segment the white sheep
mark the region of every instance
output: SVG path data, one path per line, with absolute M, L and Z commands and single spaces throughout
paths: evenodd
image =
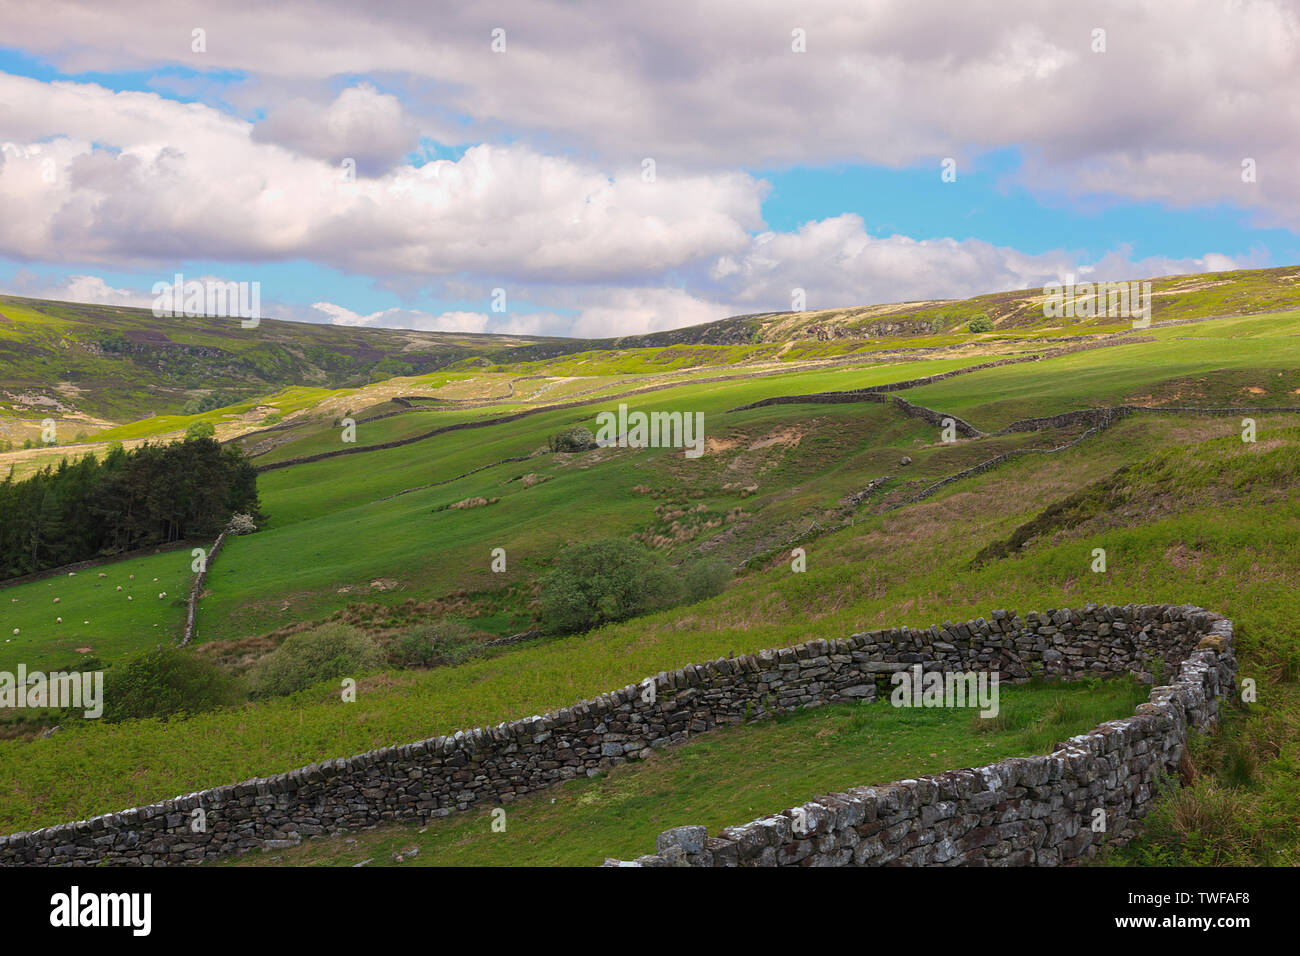
M 56 623 L 61 624 L 63 623 L 61 616 L 56 618 Z

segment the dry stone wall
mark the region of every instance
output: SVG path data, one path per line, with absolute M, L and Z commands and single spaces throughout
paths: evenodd
M 543 715 L 358 754 L 83 821 L 0 838 L 0 865 L 182 864 L 255 848 L 280 848 L 312 835 L 349 831 L 397 820 L 425 820 L 468 809 L 500 805 L 567 779 L 596 773 L 721 726 L 829 703 L 876 699 L 877 680 L 917 664 L 936 671 L 998 671 L 1004 681 L 1025 680 L 1035 669 L 1063 677 L 1148 671 L 1157 657 L 1182 670 L 1175 686 L 1153 690 L 1151 709 L 1118 730 L 1101 728 L 1076 748 L 996 772 L 961 771 L 945 784 L 906 781 L 885 790 L 868 823 L 866 798 L 816 812 L 817 841 L 788 840 L 762 821 L 742 836 L 723 836 L 695 847 L 695 835 L 676 839 L 642 863 L 939 862 L 973 862 L 1006 845 L 1005 862 L 1048 862 L 1070 858 L 1060 841 L 1077 836 L 1063 813 L 1096 790 L 1129 819 L 1149 802 L 1157 776 L 1177 762 L 1189 725 L 1204 726 L 1215 714 L 1215 699 L 1234 679 L 1230 624 L 1198 608 L 1162 606 L 1090 607 L 1027 615 L 995 610 L 991 618 L 919 629 L 886 629 L 690 665 Z M 1078 763 L 1090 774 L 1085 785 L 1074 768 Z M 858 852 L 864 842 L 881 850 Z
M 678 827 L 659 834 L 656 852 L 629 862 L 606 860 L 606 866 L 699 866 L 1062 865 L 1093 855 L 1101 844 L 1123 845 L 1135 836 L 1134 824 L 1149 808 L 1162 780 L 1174 774 L 1184 753 L 1190 728 L 1206 729 L 1216 722 L 1219 700 L 1235 686 L 1232 622 L 1194 607 L 1140 608 L 1138 615 L 1112 615 L 1114 608 L 1052 613 L 1036 627 L 1019 631 L 1009 644 L 1023 652 L 1043 645 L 1029 634 L 1050 638 L 1038 658 L 1065 676 L 1145 667 L 1144 655 L 1161 646 L 1165 654 L 1183 655 L 1171 685 L 1155 687 L 1133 717 L 1106 723 L 1060 744 L 1051 754 L 1009 759 L 975 769 L 961 769 L 834 794 L 740 826 L 727 827 L 711 839 L 703 826 Z M 1073 628 L 1084 640 L 1058 641 Z

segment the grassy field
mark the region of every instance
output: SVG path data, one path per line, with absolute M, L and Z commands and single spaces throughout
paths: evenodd
M 389 826 L 351 836 L 316 838 L 288 851 L 255 852 L 230 861 L 239 865 L 351 865 L 370 859 L 376 865 L 395 865 L 396 854 L 414 866 L 587 866 L 600 864 L 607 856 L 626 860 L 654 851 L 657 833 L 674 826 L 705 825 L 711 833 L 735 821 L 745 821 L 807 801 L 819 794 L 1041 752 L 1104 721 L 1129 715 L 1150 688 L 1125 679 L 1084 685 L 1025 685 L 1000 688 L 1000 716 L 985 721 L 970 711 L 950 709 L 894 709 L 887 701 L 827 707 L 723 729 L 636 763 L 622 765 L 596 777 L 578 779 L 506 804 L 506 831 L 493 831 L 490 807 L 418 825 Z
M 1268 452 L 1243 451 L 1230 466 L 1206 470 L 1196 497 L 1222 500 L 1218 508 L 1160 511 L 1172 504 L 1161 476 L 1194 472 L 1206 449 L 1195 444 L 1175 449 L 1171 461 L 1155 460 L 1134 479 L 1133 501 L 1149 518 L 1138 528 L 1106 526 L 1108 513 L 1017 556 L 971 569 L 976 543 L 1006 535 L 1064 489 L 1080 487 L 1080 458 L 1055 457 L 1046 469 L 1016 465 L 981 476 L 965 488 L 818 539 L 809 548 L 808 573 L 792 575 L 784 562 L 742 578 L 724 595 L 698 607 L 665 612 L 583 635 L 523 645 L 464 665 L 424 672 L 390 672 L 364 681 L 357 705 L 341 705 L 333 691 L 324 690 L 168 723 L 154 720 L 115 725 L 77 723 L 52 739 L 0 742 L 0 755 L 14 770 L 14 790 L 0 805 L 8 829 L 65 819 L 366 749 L 549 709 L 684 663 L 870 627 L 985 616 L 994 605 L 1025 611 L 1097 601 L 1195 602 L 1234 617 L 1247 673 L 1264 682 L 1294 683 L 1300 646 L 1293 615 L 1293 583 L 1300 574 L 1300 502 L 1292 490 L 1300 445 L 1294 427 Z M 1024 512 L 976 511 L 972 499 L 1019 500 Z M 1133 438 L 1108 432 L 1097 477 L 1107 474 L 1105 452 L 1120 454 Z M 1107 547 L 1111 562 L 1105 575 L 1088 572 L 1095 546 Z

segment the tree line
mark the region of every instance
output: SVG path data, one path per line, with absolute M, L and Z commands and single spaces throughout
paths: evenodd
M 237 512 L 257 513 L 258 499 L 255 468 L 237 447 L 224 448 L 211 437 L 191 435 L 184 441 L 167 444 L 145 444 L 129 451 L 115 444 L 102 460 L 92 453 L 71 464 L 66 459 L 22 481 L 14 481 L 12 470 L 0 486 L 0 580 L 100 557 L 201 536 L 215 536 Z

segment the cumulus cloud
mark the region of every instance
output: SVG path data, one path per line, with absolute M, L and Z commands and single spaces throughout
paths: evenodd
M 1300 181 L 1289 172 L 1300 145 L 1300 17 L 1286 0 L 1155 2 L 1100 0 L 1084 5 L 1043 4 L 1037 0 L 973 0 L 959 5 L 887 0 L 864 4 L 811 0 L 796 7 L 770 0 L 604 5 L 599 14 L 557 0 L 432 8 L 416 0 L 376 6 L 284 0 L 270 16 L 251 0 L 213 7 L 201 0 L 177 0 L 162 11 L 142 0 L 126 0 L 105 12 L 68 0 L 45 0 L 6 12 L 8 42 L 50 57 L 68 70 L 114 69 L 161 63 L 243 71 L 267 87 L 316 83 L 322 90 L 337 76 L 378 72 L 407 79 L 418 108 L 466 116 L 465 138 L 489 139 L 506 129 L 546 152 L 559 148 L 601 155 L 606 164 L 649 154 L 669 166 L 766 168 L 791 163 L 866 162 L 896 165 L 978 156 L 979 151 L 1017 144 L 1035 157 L 1028 181 L 1054 191 L 1095 190 L 1185 204 L 1225 200 L 1257 209 L 1272 221 L 1300 224 Z M 1255 158 L 1261 171 L 1254 191 L 1240 190 L 1241 159 Z M 284 140 L 304 149 L 326 149 L 313 134 L 284 130 Z M 189 31 L 201 22 L 209 34 L 206 54 L 190 52 Z M 491 53 L 491 30 L 506 30 L 506 52 Z M 794 30 L 805 31 L 806 53 L 791 50 Z M 1095 52 L 1097 28 L 1105 29 L 1105 52 Z
M 11 294 L 32 298 L 101 305 L 147 308 L 151 306 L 155 296 L 140 289 L 111 287 L 101 276 L 86 274 L 75 274 L 57 278 L 42 277 L 27 270 L 20 270 L 4 284 Z
M 356 172 L 362 175 L 379 175 L 394 167 L 417 146 L 418 135 L 416 127 L 406 116 L 396 96 L 379 92 L 373 85 L 363 84 L 343 90 L 328 106 L 300 97 L 275 106 L 252 130 L 252 141 L 280 144 L 302 155 L 340 164 L 350 158 L 356 165 Z
M 400 167 L 381 177 L 345 181 L 337 167 L 252 138 L 250 124 L 200 104 L 180 104 L 149 93 L 113 92 L 92 84 L 50 83 L 0 74 L 0 101 L 6 108 L 5 166 L 0 181 L 0 200 L 9 214 L 0 221 L 0 254 L 18 258 L 144 265 L 185 258 L 284 259 L 307 257 L 342 269 L 378 275 L 448 275 L 465 271 L 547 281 L 613 280 L 662 272 L 747 242 L 747 230 L 759 226 L 763 184 L 743 173 L 699 174 L 645 181 L 638 166 L 612 174 L 566 157 L 551 157 L 522 146 L 475 146 L 459 160 Z
M 602 338 L 641 334 L 709 322 L 725 317 L 735 311 L 731 306 L 692 294 L 682 289 L 668 288 L 621 288 L 600 291 L 580 312 L 571 325 L 571 335 L 586 338 Z
M 344 326 L 418 330 L 423 331 L 471 332 L 479 333 L 488 331 L 490 320 L 486 314 L 460 311 L 445 312 L 435 315 L 417 310 L 392 308 L 363 315 L 337 304 L 326 301 L 313 303 L 311 308 L 326 317 L 329 324 Z
M 904 235 L 870 236 L 858 214 L 846 214 L 808 223 L 792 233 L 761 233 L 742 256 L 719 256 L 707 275 L 714 292 L 733 304 L 733 312 L 790 310 L 795 289 L 803 290 L 808 310 L 914 300 L 963 298 L 984 293 L 1040 287 L 1072 275 L 1099 281 L 1194 273 L 1265 264 L 1262 260 L 1239 264 L 1226 255 L 1212 254 L 1197 258 L 1175 259 L 1160 256 L 1133 260 L 1129 246 L 1110 251 L 1093 263 L 1066 249 L 1033 255 L 976 239 L 915 239 Z

